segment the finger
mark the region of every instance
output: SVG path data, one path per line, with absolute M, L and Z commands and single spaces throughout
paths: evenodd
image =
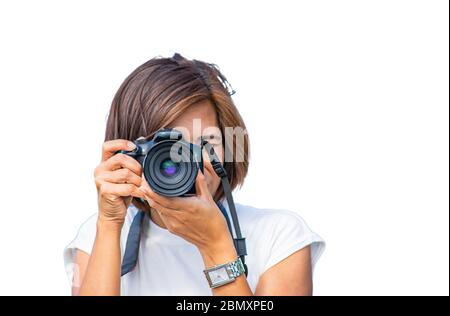
M 185 202 L 187 198 L 173 197 L 166 197 L 159 194 L 153 191 L 150 187 L 147 182 L 143 177 L 142 179 L 142 185 L 140 189 L 143 191 L 147 198 L 148 198 L 156 202 L 160 205 L 167 208 L 177 211 L 183 210 L 187 210 L 189 204 Z
M 152 210 L 157 212 L 158 213 L 160 218 L 169 232 L 174 233 L 179 232 L 179 228 L 183 225 L 180 225 L 180 220 L 177 215 L 181 214 L 178 212 L 174 211 L 176 210 L 168 209 L 153 201 L 149 201 L 149 205 L 151 203 Z
M 210 195 L 210 193 L 207 185 L 206 178 L 202 172 L 198 172 L 196 179 L 195 185 L 196 189 L 196 192 L 198 196 L 206 197 Z
M 145 197 L 139 189 L 138 187 L 132 184 L 117 184 L 108 182 L 105 182 L 101 183 L 101 190 L 103 194 L 110 194 L 118 196 L 125 197 L 131 196 L 136 197 L 145 198 Z
M 154 201 L 153 199 L 146 199 L 149 205 L 161 215 L 165 216 L 166 217 L 174 217 L 174 213 L 178 211 L 168 208 L 167 208 Z
M 129 169 L 133 172 L 139 176 L 142 174 L 142 168 L 138 161 L 137 161 L 133 158 L 125 154 L 119 153 L 118 153 L 103 163 L 104 165 L 105 170 L 112 171 L 116 170 L 120 168 L 125 168 Z
M 112 140 L 104 142 L 102 148 L 102 161 L 106 161 L 107 160 L 114 155 L 116 151 L 121 150 L 131 151 L 132 150 L 136 148 L 135 144 L 127 140 L 121 139 L 115 139 L 117 140 Z
M 162 212 L 158 211 L 157 210 L 152 208 L 152 210 L 158 213 L 160 218 L 167 229 L 169 230 L 169 227 L 172 227 L 172 224 L 171 224 L 174 220 L 173 218 L 163 214 Z
M 141 177 L 137 175 L 132 171 L 131 170 L 126 168 L 116 170 L 112 171 L 106 171 L 99 175 L 99 179 L 103 181 L 119 184 L 125 184 L 123 183 L 133 184 L 138 187 L 141 185 Z

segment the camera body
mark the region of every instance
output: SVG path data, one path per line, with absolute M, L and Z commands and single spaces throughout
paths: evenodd
M 131 151 L 125 151 L 121 150 L 115 153 L 122 153 L 134 158 L 141 164 L 145 179 L 153 191 L 159 194 L 170 197 L 177 196 L 188 196 L 196 194 L 195 185 L 195 181 L 199 170 L 203 173 L 203 168 L 202 147 L 182 140 L 182 133 L 175 129 L 162 129 L 157 132 L 152 139 L 138 139 L 134 141 L 136 148 Z

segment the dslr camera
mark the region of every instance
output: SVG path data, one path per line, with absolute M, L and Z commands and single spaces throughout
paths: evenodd
M 199 171 L 203 172 L 203 168 L 202 147 L 188 142 L 184 141 L 181 132 L 175 129 L 162 129 L 157 132 L 152 139 L 138 139 L 133 142 L 136 146 L 135 150 L 129 151 L 122 150 L 115 152 L 125 154 L 137 160 L 141 165 L 143 170 L 143 174 L 147 182 L 153 191 L 164 196 L 172 197 L 177 196 L 188 196 L 195 195 L 195 183 L 196 177 Z

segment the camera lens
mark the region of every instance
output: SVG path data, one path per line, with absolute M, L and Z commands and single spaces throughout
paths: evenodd
M 145 159 L 144 166 L 144 175 L 148 183 L 153 190 L 161 195 L 170 196 L 180 196 L 189 192 L 194 185 L 198 170 L 197 164 L 194 160 L 191 148 L 187 143 L 181 141 L 171 140 L 166 140 L 158 143 L 150 149 Z
M 174 162 L 170 159 L 166 159 L 161 163 L 160 168 L 162 174 L 167 177 L 172 177 L 180 170 L 176 163 Z

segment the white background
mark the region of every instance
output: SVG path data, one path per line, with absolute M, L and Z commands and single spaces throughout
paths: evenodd
M 157 55 L 169 56 L 174 52 L 218 64 L 237 92 L 234 99 L 248 126 L 252 148 L 250 171 L 243 189 L 235 194 L 237 201 L 261 207 L 287 208 L 298 211 L 312 228 L 327 241 L 327 248 L 315 270 L 315 295 L 449 295 L 449 30 L 448 1 L 409 1 L 220 1 L 7 1 L 0 3 L 0 132 L 1 142 L 0 295 L 66 295 L 70 293 L 63 265 L 62 251 L 75 235 L 80 224 L 96 210 L 96 192 L 93 180 L 93 170 L 99 161 L 106 117 L 113 95 L 127 75 L 139 65 Z

